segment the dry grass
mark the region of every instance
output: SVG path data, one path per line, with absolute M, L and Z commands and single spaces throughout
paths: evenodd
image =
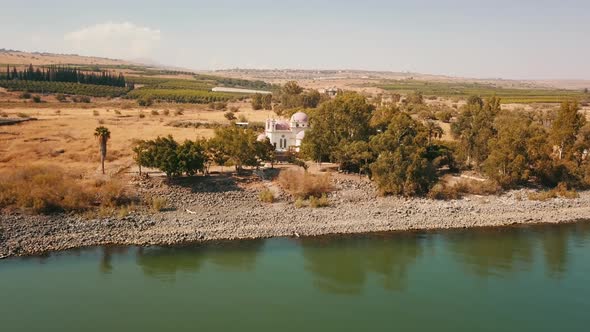
M 53 164 L 52 166 L 29 166 L 5 172 L 0 175 L 0 208 L 7 208 L 16 209 L 38 213 L 49 213 L 69 211 L 84 211 L 96 206 L 106 208 L 128 203 L 130 199 L 122 184 L 118 180 L 102 181 L 91 183 L 81 180 L 79 174 L 68 173 Z
M 527 195 L 529 200 L 540 201 L 545 201 L 556 198 L 560 197 L 568 199 L 574 199 L 580 197 L 577 191 L 568 189 L 567 184 L 561 182 L 556 188 L 546 191 L 532 192 Z
M 320 198 L 324 195 L 334 190 L 333 187 L 330 174 L 326 173 L 320 175 L 302 171 L 294 170 L 286 170 L 281 172 L 278 178 L 278 181 L 282 188 L 294 197 L 299 198 L 306 199 L 310 197 Z
M 501 192 L 501 187 L 496 183 L 490 180 L 482 181 L 473 180 L 462 180 L 452 185 L 441 182 L 435 185 L 428 194 L 428 198 L 443 200 L 458 199 L 466 195 L 480 195 L 484 196 L 497 194 Z
M 154 213 L 160 212 L 166 209 L 168 205 L 168 200 L 164 197 L 153 197 L 148 201 L 148 205 L 152 212 L 156 212 Z
M 274 193 L 269 189 L 263 189 L 259 194 L 259 200 L 262 202 L 269 203 L 273 203 L 275 199 Z
M 329 202 L 328 198 L 326 194 L 322 194 L 320 198 L 314 197 L 316 196 L 311 196 L 309 199 L 309 203 L 310 207 L 314 208 L 318 208 L 327 207 L 330 205 Z

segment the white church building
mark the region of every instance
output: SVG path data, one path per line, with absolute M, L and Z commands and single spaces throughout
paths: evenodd
M 268 138 L 275 147 L 275 151 L 283 152 L 293 150 L 298 152 L 302 141 L 305 136 L 305 132 L 308 128 L 308 115 L 302 112 L 297 112 L 291 117 L 289 122 L 283 120 L 271 119 L 267 119 L 265 127 L 265 133 L 259 135 L 257 140 L 261 141 Z

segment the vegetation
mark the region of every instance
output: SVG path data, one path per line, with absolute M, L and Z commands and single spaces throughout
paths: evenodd
M 273 203 L 275 199 L 274 194 L 270 189 L 265 189 L 259 192 L 259 200 L 262 202 L 269 203 Z
M 0 80 L 0 86 L 10 91 L 28 91 L 36 93 L 54 93 L 80 95 L 98 97 L 116 97 L 124 95 L 128 92 L 128 88 L 102 85 L 97 85 L 63 82 L 29 81 L 17 80 Z M 30 93 L 25 93 L 22 95 L 27 95 L 30 99 Z
M 470 96 L 478 96 L 481 98 L 488 98 L 495 96 L 501 99 L 503 103 L 558 103 L 573 99 L 582 98 L 584 94 L 580 91 L 568 90 L 530 89 L 502 88 L 487 84 L 477 83 L 454 83 L 432 82 L 413 80 L 391 80 L 375 85 L 387 91 L 404 94 L 409 94 L 413 92 L 418 92 L 425 96 L 454 97 L 467 98 Z
M 97 205 L 107 207 L 122 205 L 128 203 L 131 199 L 119 182 L 115 180 L 105 181 L 98 181 L 94 183 L 86 183 L 81 181 L 78 174 L 67 173 L 58 167 L 52 166 L 25 166 L 0 174 L 0 208 L 11 208 L 40 213 L 49 213 L 87 210 Z
M 311 197 L 321 198 L 324 195 L 334 190 L 331 181 L 331 177 L 328 173 L 321 175 L 312 174 L 304 171 L 286 170 L 279 173 L 278 181 L 282 188 L 294 197 L 306 200 Z
M 120 87 L 127 87 L 124 76 L 121 74 L 115 76 L 105 70 L 98 73 L 85 71 L 75 67 L 53 66 L 48 66 L 41 68 L 35 68 L 31 65 L 19 71 L 16 67 L 11 68 L 7 65 L 5 74 L 2 78 L 5 80 L 32 81 L 53 82 L 65 82 L 86 84 L 93 85 L 102 85 Z
M 176 89 L 159 89 L 148 87 L 144 87 L 131 91 L 128 95 L 129 97 L 139 99 L 148 99 L 171 102 L 184 103 L 194 103 L 207 104 L 211 102 L 226 101 L 237 99 L 242 99 L 248 96 L 244 94 L 227 93 L 198 90 Z
M 95 128 L 95 132 L 94 135 L 96 139 L 97 139 L 99 143 L 101 162 L 101 166 L 102 174 L 106 174 L 105 173 L 104 165 L 107 153 L 107 143 L 111 136 L 110 132 L 106 127 L 102 126 Z

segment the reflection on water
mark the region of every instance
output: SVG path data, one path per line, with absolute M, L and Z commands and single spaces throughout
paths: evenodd
M 570 225 L 442 232 L 266 240 L 211 243 L 181 247 L 96 247 L 57 253 L 39 257 L 15 258 L 0 261 L 0 328 L 4 331 L 168 331 L 172 325 L 175 331 L 192 331 L 196 328 L 207 331 L 254 331 L 299 330 L 343 331 L 390 330 L 392 326 L 403 331 L 579 331 L 587 331 L 590 302 L 590 222 Z
M 220 268 L 237 271 L 249 271 L 255 268 L 257 256 L 264 245 L 264 240 L 257 240 L 255 241 L 236 241 L 202 245 L 174 247 L 160 247 L 138 248 L 137 253 L 137 262 L 146 276 L 153 277 L 163 280 L 173 281 L 179 272 L 198 272 L 207 261 Z
M 305 269 L 313 275 L 315 285 L 321 290 L 332 293 L 349 294 L 355 294 L 361 292 L 370 274 L 374 274 L 378 277 L 380 285 L 387 290 L 403 290 L 407 281 L 408 270 L 418 257 L 422 255 L 423 243 L 417 236 L 409 235 L 392 238 L 374 237 L 338 240 L 317 238 L 303 239 L 301 243 L 302 251 L 305 261 Z
M 580 223 L 565 225 L 551 225 L 522 228 L 507 228 L 480 230 L 473 230 L 449 233 L 447 240 L 449 248 L 457 260 L 469 271 L 481 277 L 507 277 L 510 273 L 530 270 L 537 256 L 537 252 L 540 246 L 544 262 L 546 275 L 551 278 L 558 279 L 563 277 L 568 267 L 569 252 L 575 236 L 577 243 L 588 243 L 590 236 L 590 223 Z

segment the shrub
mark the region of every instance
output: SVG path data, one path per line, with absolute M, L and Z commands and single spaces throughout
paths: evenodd
M 235 116 L 234 112 L 230 111 L 226 112 L 225 111 L 224 116 L 225 118 L 230 121 L 236 120 L 236 116 Z
M 468 194 L 475 195 L 483 195 L 481 196 L 497 194 L 501 192 L 501 187 L 496 182 L 488 180 L 484 181 L 470 180 L 461 180 L 453 185 L 449 185 L 442 182 L 438 183 L 431 188 L 428 194 L 428 198 L 442 200 L 459 199 Z
M 309 199 L 310 206 L 313 208 L 317 208 L 328 207 L 329 205 L 329 201 L 326 194 L 322 194 L 320 198 L 314 197 L 316 196 L 311 196 Z
M 570 199 L 578 198 L 579 196 L 578 192 L 574 190 L 569 190 L 567 184 L 562 182 L 558 184 L 556 188 L 546 191 L 536 192 L 532 192 L 528 194 L 528 199 L 538 201 L 546 201 L 551 199 L 560 197 Z
M 274 194 L 270 189 L 263 189 L 259 194 L 259 200 L 262 202 L 269 203 L 273 203 L 275 199 Z
M 183 110 L 181 109 L 177 109 L 175 112 L 175 116 L 180 116 L 184 114 Z
M 64 102 L 67 101 L 67 97 L 63 94 L 59 93 L 54 97 L 60 102 Z
M 74 96 L 76 97 L 72 97 L 72 101 L 74 101 L 76 103 L 90 103 L 91 101 L 90 97 L 84 96 Z
M 238 117 L 238 121 L 241 122 L 248 122 L 248 120 L 245 115 L 242 114 Z
M 102 206 L 114 206 L 130 200 L 122 184 L 115 180 L 107 182 L 103 181 L 95 183 L 95 185 L 89 185 L 80 180 L 79 175 L 67 173 L 58 167 L 53 166 L 27 166 L 7 172 L 0 177 L 0 208 L 12 208 L 39 213 L 48 213 L 86 210 L 98 204 Z
M 36 95 L 32 97 L 33 102 L 36 103 L 41 103 L 41 101 L 42 101 L 40 96 Z
M 305 200 L 301 198 L 298 198 L 296 199 L 294 204 L 296 208 L 301 208 L 305 207 Z
M 169 109 L 165 109 L 163 112 L 163 115 L 168 116 L 170 115 L 170 110 Z
M 4 117 L 4 118 L 8 117 L 8 114 L 6 112 L 0 111 L 0 117 Z
M 142 97 L 137 100 L 138 105 L 140 106 L 147 107 L 152 105 L 153 103 L 153 99 L 150 97 Z
M 20 94 L 19 97 L 19 98 L 24 99 L 29 99 L 31 98 L 31 94 L 28 92 L 24 92 Z
M 156 110 L 151 110 L 151 115 L 154 116 L 158 116 L 159 114 L 160 113 Z
M 17 113 L 17 116 L 20 118 L 28 118 L 29 116 L 28 114 L 20 112 L 21 113 Z
M 149 201 L 149 206 L 153 213 L 154 212 L 160 212 L 166 209 L 168 204 L 168 200 L 164 197 L 152 197 Z
M 282 188 L 294 197 L 299 198 L 306 199 L 313 196 L 313 197 L 320 198 L 324 194 L 330 193 L 333 189 L 331 181 L 331 177 L 329 173 L 319 175 L 315 175 L 307 172 L 291 170 L 287 170 L 281 172 L 278 178 L 278 181 Z
M 99 116 L 99 111 L 98 110 L 94 110 L 93 113 L 94 116 Z
M 144 113 L 140 111 L 139 114 L 139 118 L 145 118 L 145 114 Z
M 121 112 L 118 110 L 114 110 L 114 113 L 117 115 L 121 115 Z

